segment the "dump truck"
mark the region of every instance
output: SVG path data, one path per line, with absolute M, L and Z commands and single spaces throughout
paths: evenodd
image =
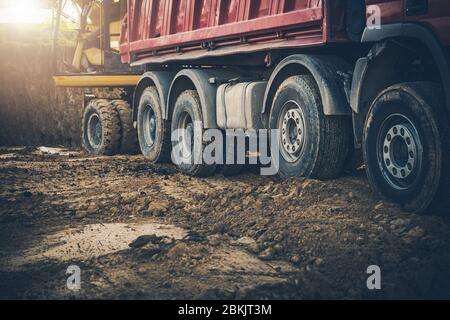
M 55 76 L 56 86 L 87 88 L 83 121 L 83 145 L 88 153 L 108 155 L 135 150 L 136 143 L 145 157 L 152 163 L 171 161 L 174 148 L 182 144 L 201 152 L 207 147 L 202 135 L 192 134 L 198 123 L 201 130 L 220 130 L 226 136 L 229 130 L 276 132 L 269 139 L 278 141 L 278 148 L 271 150 L 271 157 L 278 159 L 277 172 L 282 177 L 298 176 L 325 180 L 338 178 L 353 152 L 362 152 L 369 182 L 375 192 L 384 199 L 398 204 L 407 211 L 423 213 L 448 211 L 450 179 L 450 131 L 449 122 L 450 100 L 450 3 L 445 0 L 147 0 L 105 1 L 76 1 L 81 13 L 80 34 L 70 70 Z M 194 161 L 195 151 L 184 155 L 188 160 L 176 166 L 183 172 L 192 176 L 207 177 L 220 170 L 239 172 L 239 166 Z M 121 99 L 94 96 L 90 89 L 96 87 L 120 88 L 123 93 Z M 191 134 L 172 134 L 181 129 Z

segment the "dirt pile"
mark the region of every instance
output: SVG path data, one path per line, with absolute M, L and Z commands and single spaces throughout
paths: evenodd
M 392 205 L 381 202 L 373 197 L 362 172 L 326 183 L 307 179 L 278 180 L 248 173 L 232 178 L 217 176 L 206 179 L 190 178 L 176 172 L 172 166 L 152 166 L 140 156 L 90 157 L 74 151 L 51 155 L 29 148 L 0 151 L 0 262 L 0 297 L 69 298 L 148 298 L 160 299 L 223 298 L 233 299 L 300 298 L 449 298 L 450 278 L 450 223 L 448 219 L 434 215 L 422 216 L 404 213 Z M 71 263 L 81 267 L 83 278 L 83 290 L 75 294 L 65 289 L 66 270 Z M 367 267 L 378 264 L 382 271 L 382 291 L 367 290 Z

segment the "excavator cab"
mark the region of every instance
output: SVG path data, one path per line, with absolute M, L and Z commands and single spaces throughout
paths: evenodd
M 72 0 L 70 4 L 72 9 L 78 16 L 72 21 L 76 23 L 77 36 L 74 47 L 64 50 L 63 70 L 56 70 L 56 65 L 62 65 L 57 63 L 56 59 L 59 43 L 58 38 L 61 19 L 68 16 L 65 10 L 68 1 L 60 0 L 56 2 L 54 50 L 55 54 L 55 82 L 57 86 L 76 87 L 114 87 L 135 85 L 138 79 L 137 75 L 142 74 L 142 70 L 122 63 L 119 52 L 120 33 L 122 24 L 127 14 L 127 0 Z
M 121 67 L 120 63 L 119 48 L 120 28 L 123 20 L 126 15 L 126 1 L 119 1 L 107 0 L 101 1 L 95 0 L 91 1 L 79 0 L 75 3 L 79 6 L 81 14 L 79 21 L 79 33 L 76 48 L 71 66 L 74 72 L 96 72 L 107 71 L 108 68 L 114 68 Z

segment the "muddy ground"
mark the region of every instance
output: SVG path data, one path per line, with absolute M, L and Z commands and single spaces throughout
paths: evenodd
M 304 179 L 279 180 L 274 177 L 260 177 L 250 171 L 230 179 L 219 175 L 209 179 L 193 179 L 180 174 L 170 165 L 157 166 L 148 164 L 141 156 L 91 157 L 76 151 L 61 151 L 56 155 L 30 148 L 0 148 L 0 298 L 7 299 L 110 299 L 312 299 L 450 298 L 450 222 L 448 218 L 432 215 L 424 216 L 408 214 L 391 205 L 377 200 L 368 187 L 363 170 L 350 173 L 335 181 L 323 182 Z M 71 291 L 66 287 L 67 269 L 71 264 L 81 268 L 81 291 Z M 366 270 L 371 264 L 381 267 L 381 290 L 368 291 Z

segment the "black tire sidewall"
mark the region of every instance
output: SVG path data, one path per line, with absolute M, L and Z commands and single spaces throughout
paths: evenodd
M 269 119 L 269 125 L 271 129 L 278 129 L 279 119 L 282 115 L 284 105 L 289 101 L 296 101 L 303 112 L 305 124 L 305 139 L 301 156 L 296 162 L 290 162 L 285 159 L 279 151 L 279 174 L 281 177 L 298 176 L 309 176 L 313 168 L 318 151 L 320 130 L 319 109 L 320 108 L 314 96 L 309 92 L 302 89 L 298 82 L 303 80 L 299 77 L 294 77 L 298 80 L 296 82 L 289 78 L 285 83 L 281 85 L 273 103 Z M 280 140 L 278 141 L 280 149 L 282 148 Z M 305 81 L 304 85 L 309 85 Z
M 419 101 L 415 96 L 397 87 L 384 92 L 376 99 L 369 112 L 365 126 L 363 142 L 364 157 L 367 169 L 368 178 L 377 193 L 384 199 L 398 203 L 407 210 L 417 212 L 421 211 L 425 208 L 429 207 L 438 189 L 442 168 L 442 155 L 440 149 L 440 135 L 430 106 L 423 101 Z M 423 149 L 421 165 L 421 174 L 417 176 L 414 182 L 408 189 L 402 190 L 397 189 L 390 185 L 384 176 L 381 170 L 378 162 L 377 149 L 377 143 L 379 132 L 385 119 L 393 114 L 399 114 L 404 115 L 410 119 L 418 132 Z
M 164 134 L 164 125 L 165 125 L 162 113 L 161 105 L 159 97 L 156 91 L 152 89 L 148 88 L 143 93 L 141 96 L 138 108 L 137 121 L 137 131 L 140 148 L 142 153 L 146 158 L 152 162 L 158 162 L 160 157 L 163 146 Z M 156 129 L 155 140 L 153 145 L 148 145 L 145 138 L 144 134 L 144 116 L 146 108 L 152 108 L 153 111 L 156 117 Z
M 88 132 L 89 128 L 89 120 L 92 115 L 97 115 L 99 119 L 103 132 L 103 127 L 104 125 L 101 113 L 98 112 L 97 109 L 90 104 L 85 109 L 83 116 L 83 128 L 82 132 L 83 136 L 83 146 L 86 151 L 90 154 L 99 154 L 102 152 L 103 146 L 103 140 L 102 138 L 102 143 L 97 147 L 92 146 L 90 139 L 89 141 L 89 136 Z
M 119 116 L 121 127 L 121 141 L 119 150 L 120 154 L 128 154 L 133 155 L 138 153 L 138 142 L 137 131 L 133 125 L 133 121 L 132 110 L 128 102 L 121 100 L 114 100 L 113 103 Z
M 171 132 L 174 133 L 179 127 L 180 118 L 184 113 L 188 113 L 193 122 L 198 134 L 194 134 L 194 150 L 193 150 L 190 163 L 176 164 L 180 171 L 190 175 L 196 175 L 200 168 L 206 165 L 202 164 L 197 164 L 193 163 L 194 156 L 201 160 L 203 164 L 203 152 L 204 148 L 203 143 L 203 119 L 201 107 L 199 103 L 198 96 L 195 91 L 186 91 L 180 95 L 175 104 L 172 120 L 172 128 Z M 172 136 L 173 149 L 180 142 L 173 137 Z

